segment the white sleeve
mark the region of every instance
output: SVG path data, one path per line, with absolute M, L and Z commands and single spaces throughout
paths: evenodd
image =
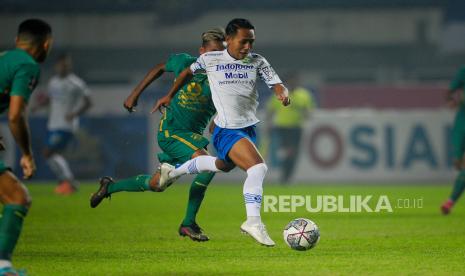
M 190 69 L 191 70 L 193 74 L 198 74 L 207 72 L 206 71 L 206 67 L 204 59 L 204 55 L 201 55 L 195 62 L 191 64 Z
M 265 58 L 262 58 L 262 62 L 258 69 L 258 73 L 261 79 L 267 84 L 270 89 L 276 84 L 282 83 L 281 79 L 279 77 L 271 66 Z

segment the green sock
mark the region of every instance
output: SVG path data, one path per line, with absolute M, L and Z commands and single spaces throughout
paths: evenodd
M 140 175 L 129 178 L 120 180 L 108 186 L 108 193 L 110 194 L 122 191 L 135 192 L 141 192 L 149 190 L 151 191 L 150 187 L 149 182 L 152 177 L 151 175 Z
M 196 176 L 191 185 L 187 209 L 185 217 L 182 223 L 184 225 L 190 225 L 195 223 L 196 216 L 204 197 L 206 189 L 211 181 L 215 174 L 216 173 L 201 173 Z
M 11 260 L 12 254 L 14 249 L 16 245 L 22 229 L 23 221 L 28 211 L 27 207 L 20 205 L 8 204 L 4 206 L 2 216 L 0 220 L 0 259 L 5 260 Z
M 458 175 L 455 181 L 452 193 L 450 197 L 451 200 L 455 202 L 457 201 L 463 192 L 465 188 L 465 170 L 461 170 Z

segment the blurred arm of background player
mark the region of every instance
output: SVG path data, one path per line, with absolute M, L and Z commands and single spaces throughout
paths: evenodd
M 75 117 L 78 117 L 82 115 L 89 110 L 92 106 L 92 101 L 90 97 L 86 95 L 83 95 L 82 97 L 83 101 L 81 105 L 76 110 L 66 114 L 66 118 L 68 121 L 72 121 Z
M 160 77 L 161 76 L 162 76 L 165 71 L 165 63 L 160 63 L 154 67 L 149 71 L 141 82 L 135 87 L 131 93 L 126 99 L 124 103 L 124 108 L 125 108 L 130 112 L 134 112 L 137 105 L 137 102 L 139 97 L 146 88 L 148 86 L 154 81 Z

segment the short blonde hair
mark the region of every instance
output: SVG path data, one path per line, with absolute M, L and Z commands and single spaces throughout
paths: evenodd
M 201 38 L 202 36 L 202 45 L 204 45 L 211 41 L 217 41 L 224 42 L 225 40 L 225 33 L 224 29 L 220 28 L 214 28 L 202 33 Z

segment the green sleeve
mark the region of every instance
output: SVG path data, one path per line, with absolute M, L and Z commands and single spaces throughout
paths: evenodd
M 40 70 L 38 64 L 22 64 L 16 72 L 12 84 L 10 96 L 22 96 L 27 103 L 29 99 L 38 82 L 40 75 Z
M 186 68 L 196 60 L 196 58 L 191 56 L 187 54 L 182 53 L 180 54 L 175 54 L 171 55 L 165 65 L 165 71 L 170 72 L 174 72 L 176 76 L 178 75 Z
M 454 90 L 459 89 L 465 86 L 465 66 L 460 68 L 455 77 L 451 82 L 449 88 L 450 90 Z

